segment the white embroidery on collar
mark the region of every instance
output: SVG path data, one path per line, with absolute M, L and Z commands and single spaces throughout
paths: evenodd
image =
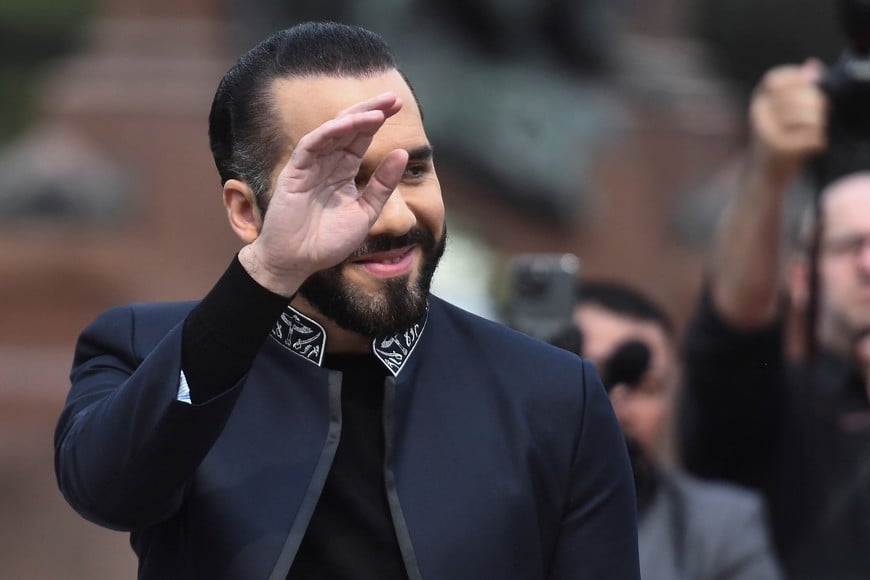
M 422 334 L 428 320 L 428 305 L 423 318 L 408 330 L 383 339 L 374 339 L 372 347 L 374 354 L 394 376 L 397 376 L 411 356 Z
M 295 354 L 321 367 L 326 348 L 326 331 L 320 324 L 288 305 L 275 324 L 271 332 L 271 337 Z M 372 344 L 373 353 L 393 376 L 397 376 L 411 356 L 422 334 L 428 320 L 428 304 L 426 310 L 420 321 L 408 329 L 389 337 L 375 339 Z
M 321 365 L 325 351 L 326 339 L 325 329 L 315 321 L 289 306 L 288 306 L 276 322 L 271 332 L 272 337 L 292 352 L 317 365 Z

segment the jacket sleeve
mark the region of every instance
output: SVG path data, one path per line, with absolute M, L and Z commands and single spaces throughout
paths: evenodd
M 107 311 L 84 330 L 77 344 L 71 375 L 72 386 L 55 432 L 55 470 L 60 489 L 73 508 L 93 522 L 116 529 L 132 530 L 144 528 L 166 519 L 178 510 L 193 473 L 221 432 L 240 390 L 237 386 L 203 404 L 191 405 L 177 401 L 181 369 L 181 323 L 170 330 L 149 353 L 136 352 L 136 329 L 145 325 L 133 307 L 121 307 Z
M 722 479 L 761 489 L 772 465 L 771 459 L 778 445 L 788 402 L 783 355 L 782 326 L 780 320 L 763 328 L 739 329 L 730 325 L 716 313 L 707 289 L 702 293 L 697 311 L 689 327 L 685 342 L 685 379 L 679 415 L 679 443 L 681 455 L 687 469 L 700 477 Z
M 639 580 L 636 507 L 634 483 L 624 438 L 602 384 L 592 364 L 584 360 L 582 378 L 585 398 L 581 425 L 572 467 L 572 482 L 570 494 L 563 516 L 550 579 L 564 580 L 581 578 L 619 580 Z

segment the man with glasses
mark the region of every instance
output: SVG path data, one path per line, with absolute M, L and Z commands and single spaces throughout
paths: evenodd
M 701 476 L 727 479 L 762 490 L 770 505 L 775 542 L 791 579 L 870 578 L 870 403 L 870 245 L 870 172 L 843 172 L 820 191 L 804 245 L 790 255 L 784 251 L 785 207 L 790 182 L 816 156 L 827 150 L 828 99 L 819 87 L 822 69 L 815 61 L 799 66 L 781 66 L 768 72 L 753 95 L 750 110 L 750 144 L 741 183 L 722 218 L 714 245 L 698 310 L 686 337 L 686 376 L 680 442 L 686 467 Z M 786 339 L 789 307 L 805 321 L 805 347 L 795 348 Z

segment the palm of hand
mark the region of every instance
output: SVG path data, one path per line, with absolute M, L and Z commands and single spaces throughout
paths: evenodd
M 376 210 L 361 197 L 355 182 L 361 159 L 352 153 L 342 150 L 315 157 L 308 167 L 298 167 L 292 158 L 278 178 L 275 192 L 264 221 L 262 236 L 276 237 L 276 243 L 267 245 L 295 249 L 296 261 L 309 264 L 314 271 L 335 265 L 352 253 L 361 244 L 377 215 Z
M 363 190 L 359 191 L 356 182 L 364 157 L 376 133 L 387 119 L 401 109 L 401 101 L 392 93 L 386 93 L 354 105 L 301 138 L 294 148 L 290 158 L 276 180 L 276 186 L 259 236 L 255 243 L 259 248 L 258 254 L 265 259 L 264 268 L 279 275 L 304 278 L 312 273 L 335 265 L 345 259 L 359 247 L 403 175 L 408 158 L 407 151 L 396 149 L 387 154 L 372 174 Z

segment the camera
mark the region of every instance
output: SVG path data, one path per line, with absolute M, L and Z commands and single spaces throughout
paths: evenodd
M 575 255 L 568 253 L 526 253 L 513 256 L 507 265 L 508 291 L 505 313 L 508 325 L 522 332 L 575 352 L 579 351 L 579 335 L 573 322 L 573 314 L 579 285 L 581 262 Z
M 862 170 L 870 170 L 870 97 L 870 0 L 839 0 L 840 25 L 846 36 L 847 44 L 842 54 L 821 81 L 821 88 L 827 94 L 830 104 L 828 127 L 829 143 L 827 151 L 817 160 L 814 170 L 819 190 L 842 176 Z

